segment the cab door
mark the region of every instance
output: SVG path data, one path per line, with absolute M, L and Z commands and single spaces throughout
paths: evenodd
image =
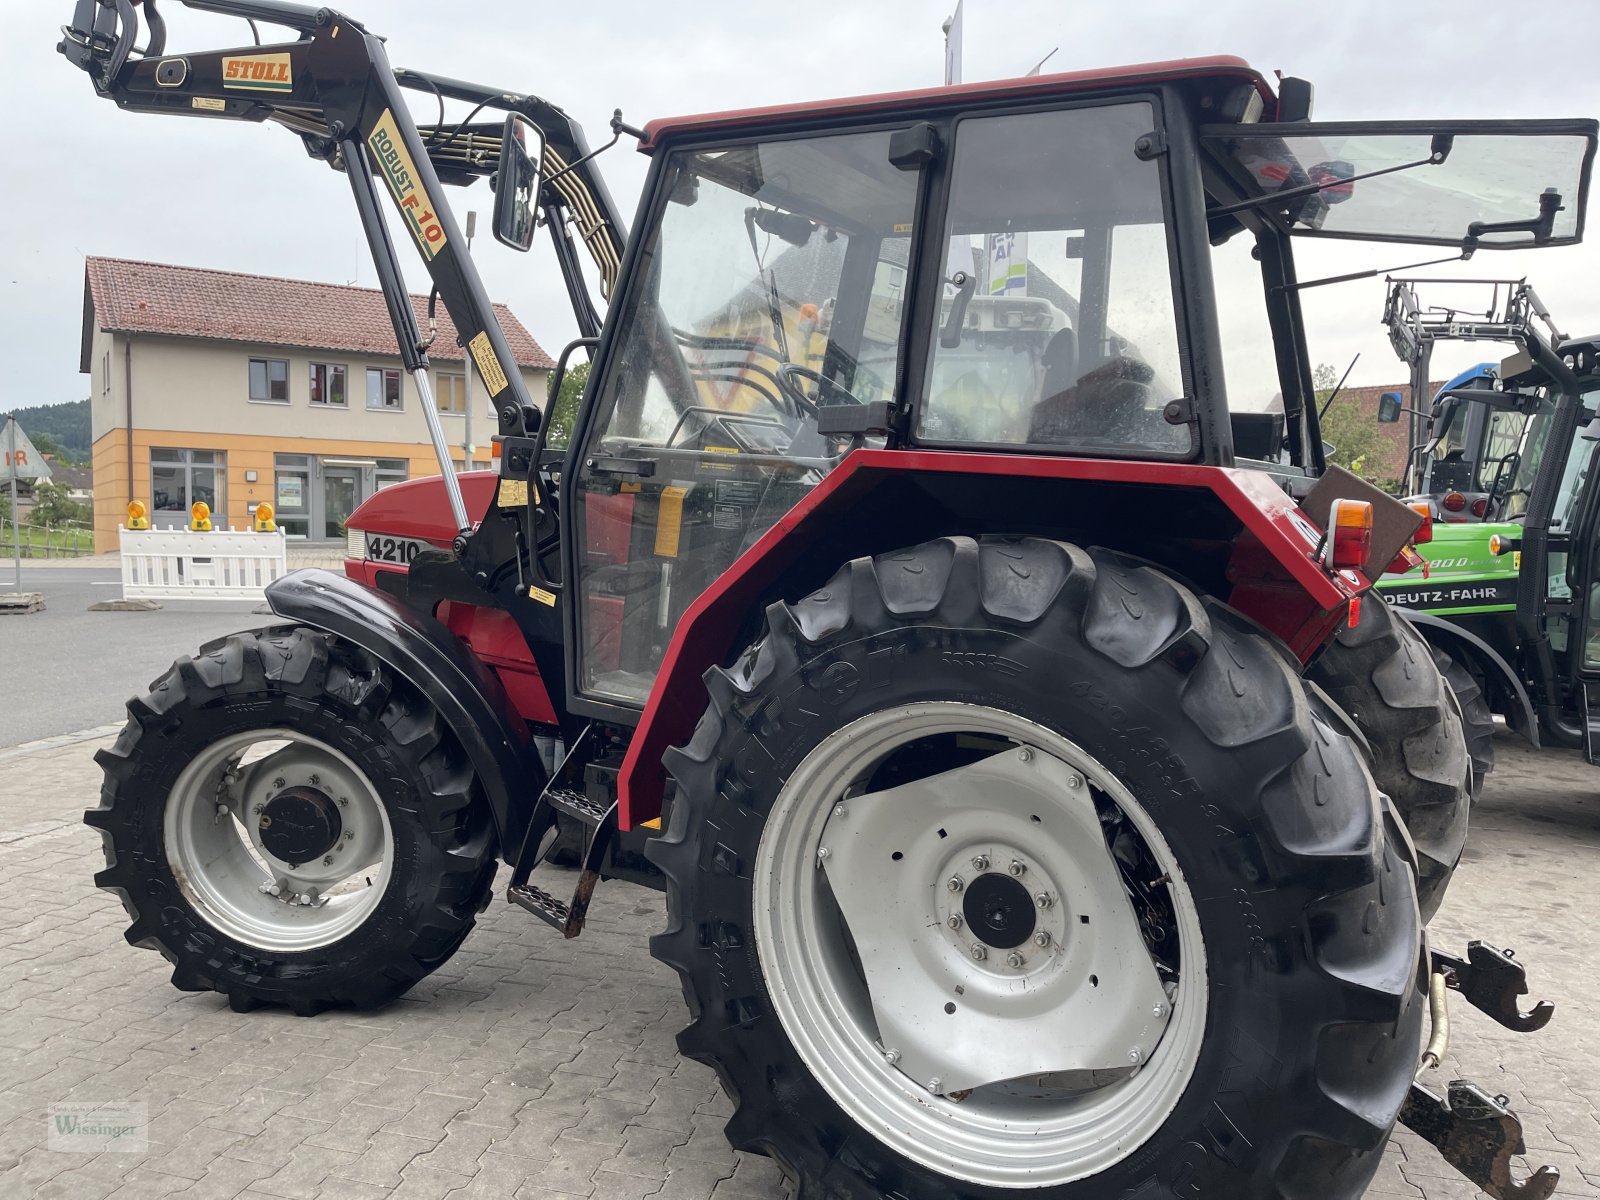
M 1582 429 L 1571 456 L 1581 472 L 1574 480 L 1573 512 L 1576 520 L 1566 578 L 1574 598 L 1576 639 L 1573 648 L 1573 684 L 1585 730 L 1585 758 L 1600 766 L 1600 440 L 1585 436 L 1592 428 Z M 1600 420 L 1595 421 L 1591 431 L 1600 436 Z

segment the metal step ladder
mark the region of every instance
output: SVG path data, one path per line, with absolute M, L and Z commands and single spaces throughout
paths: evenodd
M 618 813 L 614 787 L 606 787 L 607 777 L 615 777 L 613 771 L 582 761 L 575 746 L 539 797 L 507 889 L 507 899 L 560 931 L 567 940 L 582 934 L 589 905 L 617 832 Z M 578 880 L 569 901 L 530 881 L 549 834 L 565 825 L 583 829 L 583 843 Z

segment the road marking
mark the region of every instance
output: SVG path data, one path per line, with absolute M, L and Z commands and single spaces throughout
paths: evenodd
M 124 727 L 121 723 L 100 726 L 67 734 L 58 735 L 23 743 L 10 747 L 0 748 L 0 762 L 83 742 L 101 739 L 115 735 Z

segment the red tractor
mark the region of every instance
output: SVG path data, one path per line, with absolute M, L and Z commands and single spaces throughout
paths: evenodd
M 1492 1095 L 1459 1081 L 1443 1099 L 1414 1084 L 1432 1007 L 1437 1061 L 1447 985 L 1514 1028 L 1542 1025 L 1550 1010 L 1520 1011 L 1521 967 L 1479 942 L 1464 960 L 1428 950 L 1423 932 L 1465 841 L 1470 773 L 1457 708 L 1417 635 L 1365 592 L 1415 531 L 1416 514 L 1323 462 L 1291 244 L 1296 237 L 1396 240 L 1470 250 L 1565 245 L 1580 239 L 1595 122 L 1310 123 L 1310 87 L 1219 57 L 624 125 L 654 161 L 630 239 L 576 124 L 540 98 L 390 67 L 382 40 L 342 13 L 262 0 L 185 0 L 188 6 L 289 28 L 289 41 L 175 55 L 151 2 L 142 50 L 133 0 L 82 0 L 60 49 L 123 109 L 282 124 L 348 178 L 444 473 L 380 493 L 350 520 L 361 541 L 345 575 L 301 570 L 269 589 L 278 624 L 202 647 L 133 702 L 94 811 L 133 943 L 163 952 L 179 987 L 297 1011 L 384 1004 L 451 957 L 509 865 L 507 898 L 574 938 L 602 878 L 664 889 L 669 922 L 650 950 L 680 975 L 691 1018 L 680 1048 L 716 1068 L 735 1106 L 729 1140 L 779 1160 L 803 1197 L 1358 1197 L 1399 1116 L 1495 1196 L 1548 1195 L 1554 1174 L 1513 1181 L 1518 1123 Z M 527 395 L 443 192 L 486 175 L 494 185 L 496 237 L 519 250 L 545 225 L 575 309 L 591 371 L 564 447 L 550 445 L 546 398 Z M 455 477 L 432 400 L 427 354 L 381 209 L 389 194 L 499 413 L 497 472 Z M 1230 414 L 1211 256 L 1235 237 L 1253 247 L 1283 412 Z M 603 320 L 585 278 L 586 250 L 608 305 Z

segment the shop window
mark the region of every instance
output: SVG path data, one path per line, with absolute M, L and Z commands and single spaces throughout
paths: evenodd
M 213 520 L 220 529 L 226 527 L 225 471 L 226 459 L 224 453 L 200 450 L 151 448 L 151 507 L 155 525 L 172 528 L 189 522 L 191 506 L 198 502 L 205 502 L 211 510 Z
M 401 391 L 401 371 L 397 369 L 368 368 L 366 372 L 367 406 L 369 410 L 398 410 L 402 408 Z
M 333 364 L 311 363 L 310 368 L 310 404 L 333 407 L 347 407 L 346 366 Z
M 381 489 L 386 486 L 406 480 L 409 474 L 409 460 L 402 458 L 390 459 L 380 458 L 376 460 L 375 479 L 376 488 Z
M 276 524 L 290 537 L 308 538 L 310 533 L 313 460 L 310 456 L 278 454 L 275 459 L 275 481 L 273 494 Z
M 444 413 L 464 414 L 466 410 L 466 378 L 464 374 L 440 372 L 437 377 L 437 403 L 439 410 Z
M 253 359 L 249 359 L 249 400 L 257 402 L 288 404 L 289 400 L 289 362 L 282 359 Z

